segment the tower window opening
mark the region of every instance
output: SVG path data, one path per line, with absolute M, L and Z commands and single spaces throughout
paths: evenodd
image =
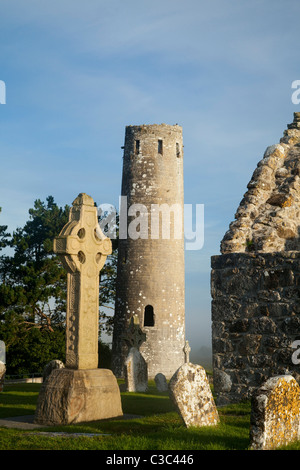
M 154 313 L 153 306 L 149 305 L 148 304 L 145 308 L 144 315 L 144 327 L 153 327 L 154 325 Z
M 140 153 L 140 140 L 135 140 L 135 153 L 138 154 Z
M 162 155 L 163 153 L 163 142 L 162 140 L 158 140 L 158 153 Z
M 180 156 L 180 148 L 179 143 L 176 143 L 176 155 L 178 159 Z

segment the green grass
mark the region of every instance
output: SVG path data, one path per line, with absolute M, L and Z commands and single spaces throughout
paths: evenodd
M 121 393 L 123 413 L 139 415 L 131 420 L 114 419 L 64 426 L 55 426 L 28 431 L 26 430 L 0 428 L 0 450 L 131 450 L 247 450 L 249 446 L 250 404 L 246 403 L 219 408 L 220 424 L 212 427 L 192 428 L 185 428 L 166 392 L 162 393 L 157 392 L 154 383 L 150 382 L 148 393 Z M 4 391 L 0 393 L 0 418 L 30 414 L 34 414 L 39 391 L 41 384 L 18 384 L 4 387 Z M 70 433 L 70 437 L 49 435 L 54 432 Z M 300 449 L 299 443 L 287 448 Z M 71 436 L 75 433 L 83 433 L 87 436 Z M 90 437 L 90 433 L 98 435 Z

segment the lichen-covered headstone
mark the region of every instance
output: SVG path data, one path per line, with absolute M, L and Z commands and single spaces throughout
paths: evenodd
M 169 389 L 170 397 L 174 403 L 179 414 L 187 427 L 195 426 L 197 427 L 217 425 L 219 422 L 218 412 L 212 394 L 205 370 L 202 366 L 189 363 L 185 363 L 174 374 L 169 383 Z
M 272 377 L 256 390 L 252 397 L 251 410 L 250 435 L 250 447 L 254 450 L 271 450 L 300 438 L 300 388 L 296 380 L 290 375 Z
M 160 392 L 163 392 L 168 391 L 168 386 L 166 378 L 164 374 L 160 373 L 156 374 L 155 378 L 154 378 L 157 390 Z

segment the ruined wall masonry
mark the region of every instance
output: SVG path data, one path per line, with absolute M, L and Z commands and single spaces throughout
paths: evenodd
M 294 122 L 288 126 L 279 144 L 268 147 L 263 158 L 258 164 L 232 222 L 221 243 L 221 255 L 213 256 L 211 260 L 212 334 L 214 385 L 218 405 L 248 399 L 256 388 L 271 376 L 290 373 L 298 382 L 300 378 L 300 367 L 292 361 L 293 352 L 292 343 L 300 338 L 300 237 L 300 113 L 294 113 Z
M 182 210 L 182 231 L 183 229 L 183 154 L 182 129 L 179 125 L 155 125 L 127 126 L 125 135 L 122 182 L 122 195 L 127 197 L 127 209 L 135 204 L 142 204 L 147 208 L 148 237 L 133 239 L 130 235 L 125 239 L 119 239 L 117 286 L 115 306 L 115 317 L 113 341 L 113 369 L 116 376 L 123 377 L 123 368 L 128 349 L 122 340 L 122 334 L 128 326 L 132 315 L 137 314 L 139 318 L 139 325 L 146 334 L 146 340 L 139 349 L 148 364 L 148 376 L 153 379 L 157 373 L 162 373 L 168 378 L 184 363 L 185 325 L 184 252 L 184 237 L 174 238 L 174 220 L 171 213 L 170 238 L 163 239 L 161 231 L 158 238 L 153 238 L 150 216 L 152 204 L 166 204 L 170 207 L 175 204 L 179 204 Z M 128 216 L 128 230 L 133 218 Z
M 291 345 L 295 340 L 300 338 L 300 252 L 284 252 L 282 253 L 266 253 L 257 255 L 253 253 L 239 253 L 212 257 L 212 331 L 214 378 L 214 385 L 218 404 L 231 403 L 250 398 L 254 389 L 270 377 L 288 372 L 298 380 L 300 376 L 300 366 L 292 363 L 292 356 L 295 351 Z

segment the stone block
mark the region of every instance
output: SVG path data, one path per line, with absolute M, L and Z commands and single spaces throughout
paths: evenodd
M 185 363 L 174 374 L 169 383 L 169 391 L 170 397 L 174 403 L 179 414 L 187 428 L 193 426 L 197 427 L 217 425 L 219 422 L 219 418 L 217 410 L 206 374 L 205 369 L 199 365 L 195 365 L 191 363 Z
M 106 419 L 123 415 L 121 403 L 120 392 L 116 378 L 110 370 L 104 369 L 75 370 L 63 368 L 64 369 L 55 369 L 46 379 L 41 388 L 36 409 L 34 422 L 38 424 L 47 425 L 62 425 Z
M 215 368 L 214 371 L 214 385 L 215 389 L 219 392 L 228 392 L 230 391 L 232 386 L 232 382 L 231 378 L 229 374 L 222 370 L 219 370 Z
M 300 438 L 300 388 L 293 376 L 286 375 L 271 377 L 260 387 L 255 392 L 252 397 L 251 419 L 250 426 L 250 447 L 254 450 L 271 450 L 277 448 L 278 446 L 285 445 Z

